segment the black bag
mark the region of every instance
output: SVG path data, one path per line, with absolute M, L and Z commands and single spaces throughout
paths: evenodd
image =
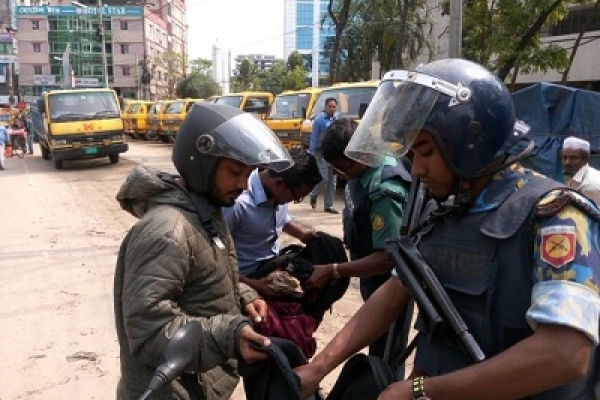
M 319 236 L 308 243 L 300 253 L 299 256 L 309 260 L 313 265 L 348 262 L 346 251 L 342 241 L 338 238 L 323 232 L 319 232 Z M 318 295 L 313 298 L 308 298 L 304 299 L 304 309 L 306 313 L 314 317 L 320 322 L 327 310 L 331 309 L 332 305 L 344 295 L 350 283 L 350 278 L 346 277 L 335 280 L 331 280 L 325 287 L 318 291 Z
M 254 349 L 266 351 L 271 355 L 268 360 L 252 364 L 247 364 L 242 360 L 238 360 L 238 371 L 242 377 L 247 400 L 322 400 L 318 392 L 306 399 L 301 399 L 300 388 L 300 380 L 292 369 L 308 362 L 298 347 L 289 340 L 273 337 L 269 346 L 265 347 L 253 344 Z
M 301 281 L 312 273 L 312 265 L 347 262 L 348 258 L 342 241 L 336 237 L 324 232 L 318 232 L 318 237 L 312 240 L 304 246 L 296 244 L 289 245 L 282 249 L 279 256 L 265 262 L 259 266 L 252 278 L 261 278 L 278 269 L 286 270 Z M 328 285 L 312 295 L 302 299 L 303 308 L 306 313 L 321 322 L 326 311 L 345 294 L 350 282 L 350 278 L 342 278 L 330 281 Z
M 364 354 L 360 353 L 351 357 L 343 367 L 339 376 L 326 400 L 376 400 L 380 393 L 384 391 L 387 387 L 395 381 L 393 373 L 391 369 L 382 359 Z

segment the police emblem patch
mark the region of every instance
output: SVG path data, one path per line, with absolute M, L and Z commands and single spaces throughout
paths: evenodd
M 378 215 L 377 215 L 373 217 L 372 222 L 372 229 L 377 231 L 380 230 L 385 226 L 385 222 L 382 216 Z
M 542 228 L 541 232 L 542 238 L 541 237 L 540 253 L 542 261 L 547 263 L 556 268 L 558 268 L 574 260 L 575 256 L 576 238 L 575 227 L 571 226 L 554 226 Z

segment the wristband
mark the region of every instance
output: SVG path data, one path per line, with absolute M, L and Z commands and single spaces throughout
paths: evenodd
M 413 400 L 431 400 L 426 394 L 424 390 L 424 383 L 425 377 L 421 376 L 414 378 L 411 382 L 411 392 Z
M 333 263 L 332 266 L 332 275 L 333 279 L 337 279 L 336 280 L 341 278 L 341 276 L 339 272 L 339 268 L 338 263 Z

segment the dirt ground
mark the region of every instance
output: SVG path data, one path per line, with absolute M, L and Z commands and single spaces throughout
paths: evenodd
M 114 389 L 119 376 L 118 346 L 114 327 L 112 293 L 114 264 L 121 240 L 134 222 L 134 218 L 122 210 L 114 199 L 117 189 L 137 162 L 168 171 L 174 171 L 170 159 L 171 145 L 132 141 L 129 149 L 118 164 L 111 165 L 107 159 L 66 162 L 64 170 L 55 170 L 51 161 L 42 160 L 37 146 L 35 155 L 19 159 L 14 157 L 7 160 L 5 171 L 0 171 L 0 207 L 3 217 L 0 223 L 0 315 L 3 333 L 0 343 L 0 400 L 114 399 Z M 335 334 L 362 303 L 354 281 L 345 297 L 335 305 L 332 313 L 327 315 L 317 334 L 319 349 Z M 316 212 L 306 202 L 290 206 L 294 217 L 300 221 L 332 234 L 341 235 L 341 216 L 323 213 L 321 196 Z M 331 386 L 337 373 L 333 372 L 322 384 L 326 392 Z M 243 392 L 239 386 L 233 399 L 244 400 Z M 335 206 L 341 211 L 341 192 Z

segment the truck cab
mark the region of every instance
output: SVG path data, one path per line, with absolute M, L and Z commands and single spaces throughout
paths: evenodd
M 147 130 L 146 134 L 141 138 L 144 140 L 154 140 L 158 139 L 159 135 L 160 125 L 159 120 L 159 116 L 164 106 L 164 101 L 160 100 L 153 102 L 148 111 L 146 120 Z
M 188 110 L 198 101 L 202 101 L 205 99 L 191 99 L 187 98 L 185 99 L 180 99 L 169 102 L 169 103 L 162 113 L 162 128 L 159 134 L 163 142 L 174 141 L 175 138 L 180 126 L 187 115 Z
M 267 117 L 269 110 L 274 98 L 273 94 L 266 92 L 256 92 L 244 91 L 246 92 L 232 93 L 222 95 L 214 102 L 217 104 L 222 104 L 231 106 L 256 115 L 264 120 Z
M 102 88 L 92 89 L 53 90 L 44 93 L 31 110 L 32 123 L 35 134 L 38 138 L 43 159 L 53 159 L 56 169 L 62 169 L 64 160 L 70 160 L 103 157 L 108 157 L 111 163 L 117 163 L 119 159 L 119 154 L 128 151 L 128 146 L 125 142 L 124 127 L 118 98 L 114 90 Z
M 147 132 L 147 118 L 149 109 L 153 103 L 151 101 L 139 100 L 135 100 L 129 102 L 123 118 L 125 129 L 125 133 L 132 137 L 144 137 Z
M 303 90 L 291 91 L 285 91 L 275 97 L 268 116 L 265 120 L 266 124 L 279 138 L 288 150 L 302 147 L 301 132 L 302 121 L 310 114 L 321 89 L 315 88 L 308 88 Z
M 347 117 L 359 122 L 371 101 L 377 89 L 379 81 L 366 81 L 368 82 L 344 83 L 337 83 L 328 88 L 322 89 L 311 111 L 303 122 L 301 128 L 301 140 L 304 147 L 308 148 L 312 131 L 312 124 L 315 118 L 324 111 L 326 98 L 334 98 L 337 102 L 337 115 L 340 117 Z

